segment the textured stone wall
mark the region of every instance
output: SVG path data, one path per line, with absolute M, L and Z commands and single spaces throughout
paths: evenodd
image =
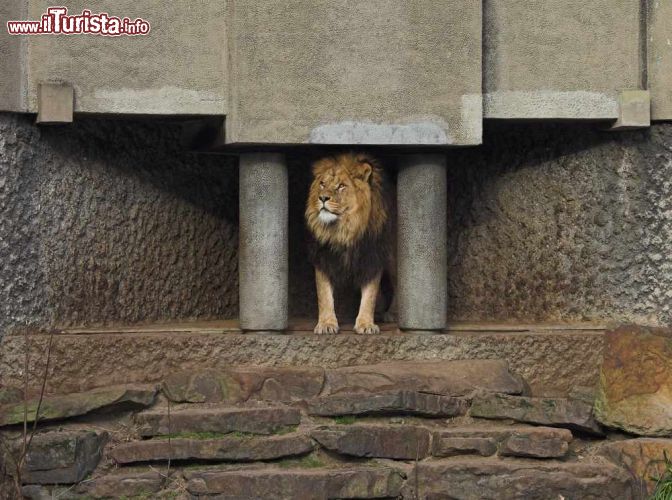
M 72 127 L 36 128 L 29 117 L 0 113 L 0 331 L 21 324 L 58 325 L 144 322 L 177 319 L 233 318 L 237 316 L 237 173 L 234 160 L 226 156 L 188 154 L 179 147 L 179 125 L 164 121 L 116 121 L 79 118 Z M 515 124 L 494 122 L 486 127 L 485 146 L 448 152 L 449 320 L 544 321 L 611 320 L 667 325 L 672 318 L 672 125 L 659 124 L 648 130 L 616 134 L 604 132 L 594 125 L 568 124 Z M 290 155 L 290 316 L 316 316 L 313 275 L 304 250 L 303 206 L 309 178 L 307 155 Z M 338 294 L 337 310 L 344 320 L 356 316 L 357 294 L 345 289 Z
M 449 320 L 545 321 L 611 320 L 661 324 L 672 321 L 672 125 L 660 124 L 644 131 L 614 133 L 602 131 L 598 125 L 489 122 L 482 147 L 452 150 L 448 154 Z M 316 315 L 311 271 L 295 242 L 290 262 L 294 274 L 290 284 L 293 315 Z M 337 305 L 342 315 L 354 318 L 357 299 L 346 295 Z M 294 165 L 295 188 L 299 193 L 304 181 L 300 165 Z M 301 217 L 300 207 L 291 210 L 291 217 Z M 300 234 L 296 221 L 295 226 L 294 235 Z
M 180 126 L 163 121 L 131 122 L 79 118 L 73 126 L 37 128 L 28 116 L 0 114 L 0 313 L 0 331 L 25 323 L 39 326 L 157 321 L 174 319 L 235 317 L 237 313 L 237 172 L 235 160 L 229 157 L 196 155 L 183 152 L 179 142 Z

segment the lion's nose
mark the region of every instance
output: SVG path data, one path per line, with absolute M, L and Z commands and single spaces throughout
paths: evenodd
M 321 196 L 320 195 L 319 200 L 324 203 L 325 202 L 329 200 L 331 198 L 328 196 Z

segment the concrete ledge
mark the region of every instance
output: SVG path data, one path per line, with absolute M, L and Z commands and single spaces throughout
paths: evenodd
M 523 332 L 463 332 L 458 334 L 422 335 L 392 333 L 375 336 L 364 336 L 345 334 L 327 337 L 308 334 L 280 335 L 189 333 L 172 332 L 135 333 L 58 334 L 54 337 L 48 387 L 50 393 L 64 393 L 117 384 L 158 382 L 172 372 L 183 370 L 227 367 L 233 365 L 253 365 L 276 366 L 284 365 L 334 367 L 368 364 L 396 360 L 502 359 L 508 361 L 511 370 L 527 379 L 534 395 L 554 396 L 565 395 L 575 386 L 593 386 L 597 384 L 603 349 L 603 331 L 546 330 Z M 7 334 L 0 345 L 0 378 L 6 386 L 23 386 L 22 370 L 25 351 L 25 336 Z M 48 335 L 29 335 L 30 357 L 30 384 L 36 391 L 40 384 Z

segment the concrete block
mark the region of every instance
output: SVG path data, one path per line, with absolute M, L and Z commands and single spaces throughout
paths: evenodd
M 398 180 L 397 194 L 398 200 L 398 315 L 399 328 L 409 330 L 441 330 L 445 328 L 447 307 L 447 187 L 446 158 L 442 155 L 423 155 L 419 154 L 402 157 Z
M 617 120 L 610 129 L 614 130 L 625 130 L 637 128 L 649 127 L 651 122 L 651 100 L 649 91 L 643 90 L 624 90 L 619 93 L 618 101 L 619 105 L 619 115 Z
M 651 111 L 651 120 L 672 120 L 672 42 L 670 21 L 672 17 L 672 0 L 648 2 L 648 35 L 647 46 L 648 66 L 647 70 L 648 76 L 648 87 L 651 93 L 652 106 Z
M 531 2 L 524 0 L 490 0 L 484 3 L 484 109 L 486 118 L 511 119 L 616 119 L 618 115 L 618 89 L 639 88 L 641 78 L 640 55 L 640 2 L 631 0 L 574 0 Z
M 74 103 L 74 91 L 72 85 L 65 83 L 40 83 L 38 87 L 38 113 L 36 122 L 41 124 L 56 123 L 72 123 L 73 119 Z
M 371 0 L 364 2 L 350 2 L 283 0 L 231 0 L 231 105 L 227 119 L 227 143 L 405 144 L 480 144 L 482 124 L 481 73 L 482 2 L 475 0 L 452 0 L 446 3 L 429 0 Z
M 261 153 L 259 154 L 242 154 L 240 160 L 240 203 L 239 264 L 240 324 L 242 330 L 282 330 L 287 327 L 288 313 L 288 174 L 284 156 L 280 154 Z

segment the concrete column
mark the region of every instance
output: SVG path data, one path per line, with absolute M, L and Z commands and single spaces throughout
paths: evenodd
M 260 153 L 240 155 L 239 234 L 239 289 L 240 325 L 243 330 L 283 330 L 287 328 L 288 305 L 288 175 L 284 157 L 280 154 Z
M 398 280 L 397 291 L 399 328 L 406 330 L 443 330 L 446 325 L 447 299 L 447 188 L 446 159 L 444 155 L 415 154 L 406 156 L 401 159 L 397 190 L 398 204 Z

